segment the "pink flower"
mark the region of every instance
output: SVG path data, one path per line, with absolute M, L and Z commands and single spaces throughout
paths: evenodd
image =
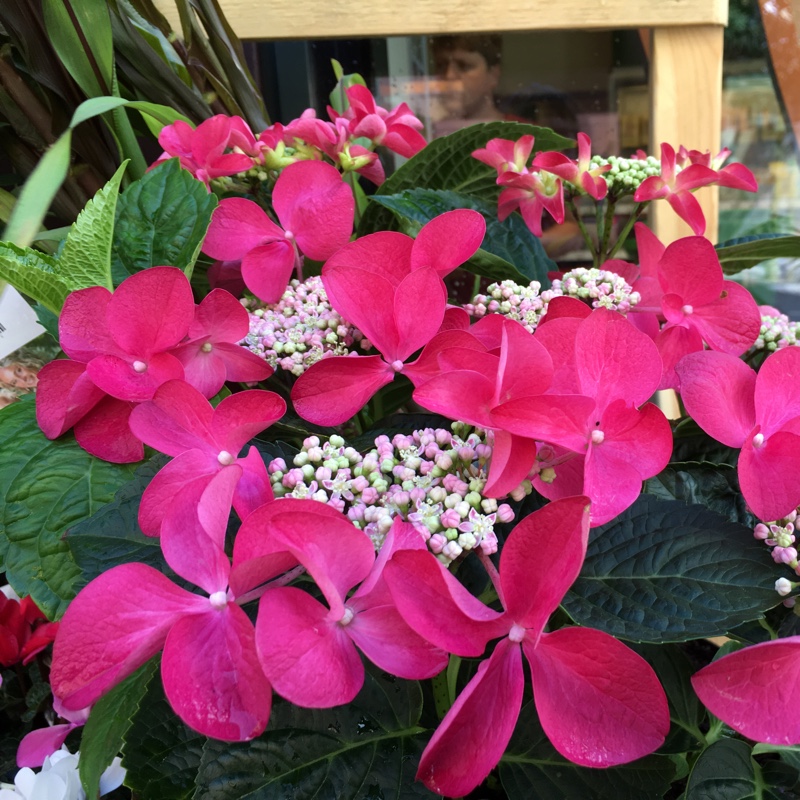
M 584 133 L 577 133 L 578 147 L 578 158 L 577 162 L 557 152 L 547 152 L 538 154 L 533 161 L 533 167 L 546 170 L 582 189 L 590 196 L 596 200 L 601 200 L 607 195 L 608 185 L 602 174 L 611 169 L 611 164 L 591 167 L 591 139 Z
M 757 192 L 758 186 L 755 177 L 749 169 L 740 163 L 734 163 L 721 167 L 731 153 L 730 149 L 724 148 L 713 158 L 708 151 L 704 153 L 696 150 L 688 151 L 681 145 L 678 155 L 678 161 L 681 167 L 687 164 L 701 164 L 715 171 L 717 176 L 714 183 L 720 186 L 753 192 Z
M 275 393 L 257 390 L 244 391 L 228 396 L 215 408 L 196 390 L 181 380 L 162 385 L 151 400 L 135 408 L 130 419 L 131 429 L 143 442 L 174 458 L 153 479 L 144 492 L 139 512 L 139 524 L 146 535 L 158 535 L 164 520 L 178 513 L 185 503 L 196 505 L 202 523 L 217 513 L 227 517 L 232 503 L 242 520 L 260 505 L 273 499 L 269 478 L 264 463 L 255 447 L 251 447 L 245 457 L 239 457 L 239 453 L 248 441 L 282 417 L 286 409 L 286 403 Z
M 86 451 L 104 460 L 123 463 L 142 460 L 143 446 L 128 429 L 128 420 L 133 404 L 152 398 L 155 391 L 165 381 L 184 378 L 183 364 L 170 352 L 185 338 L 194 317 L 194 303 L 189 282 L 181 271 L 172 267 L 154 267 L 135 274 L 123 281 L 113 294 L 103 287 L 92 287 L 71 293 L 66 299 L 59 321 L 60 345 L 70 359 L 52 361 L 40 371 L 37 395 L 37 420 L 47 438 L 56 438 L 74 426 L 77 441 Z
M 705 432 L 728 447 L 741 448 L 738 463 L 739 481 L 744 498 L 757 517 L 768 522 L 784 517 L 800 504 L 800 398 L 795 388 L 800 380 L 800 349 L 786 348 L 770 355 L 757 373 L 733 355 L 708 351 L 693 353 L 683 358 L 676 369 L 681 380 L 681 397 L 690 415 Z
M 436 217 L 422 228 L 416 239 L 395 232 L 381 232 L 360 238 L 338 251 L 323 267 L 322 279 L 332 307 L 350 324 L 358 328 L 379 352 L 381 356 L 338 356 L 324 359 L 311 366 L 296 382 L 292 391 L 292 399 L 298 415 L 316 424 L 337 425 L 352 417 L 380 388 L 393 380 L 396 373 L 405 371 L 404 362 L 436 334 L 444 318 L 447 299 L 443 277 L 470 258 L 479 247 L 485 232 L 485 222 L 479 213 L 469 210 L 455 210 Z
M 50 725 L 46 727 L 33 730 L 24 736 L 19 745 L 16 756 L 17 766 L 21 768 L 28 767 L 41 767 L 48 756 L 60 749 L 69 734 L 74 730 L 84 725 L 88 719 L 91 707 L 72 711 L 65 708 L 58 698 L 54 696 L 53 709 L 58 716 L 68 722 Z
M 271 588 L 261 598 L 256 629 L 256 639 L 260 662 L 275 691 L 298 706 L 321 708 L 351 702 L 363 685 L 364 671 L 358 649 L 383 670 L 407 679 L 431 678 L 447 665 L 447 655 L 412 631 L 396 611 L 382 578 L 383 568 L 393 553 L 402 548 L 426 550 L 424 542 L 412 525 L 397 518 L 376 561 L 372 541 L 339 512 L 312 500 L 284 499 L 256 511 L 243 526 L 235 543 L 234 558 L 248 570 L 252 564 L 271 573 L 279 571 L 288 555 L 305 567 L 324 595 L 328 607 L 297 587 Z M 349 591 L 360 582 L 361 586 L 350 596 Z M 279 566 L 268 569 L 274 559 Z
M 657 388 L 662 369 L 660 357 L 654 343 L 618 313 L 597 308 L 584 319 L 561 317 L 539 327 L 535 337 L 549 352 L 555 369 L 550 393 L 556 395 L 548 406 L 546 394 L 536 406 L 525 399 L 512 399 L 492 411 L 494 424 L 512 433 L 563 447 L 555 464 L 556 479 L 549 483 L 537 478 L 534 485 L 546 498 L 557 499 L 583 492 L 592 499 L 592 526 L 606 523 L 632 504 L 641 491 L 642 482 L 661 471 L 669 461 L 672 449 L 671 429 L 662 412 L 655 405 L 646 402 Z M 586 405 L 579 405 L 571 395 L 580 395 Z M 571 412 L 567 402 L 575 404 L 575 411 Z
M 278 178 L 273 192 L 272 203 L 282 228 L 275 224 L 257 204 L 243 198 L 224 199 L 215 210 L 202 250 L 213 258 L 223 260 L 242 260 L 242 276 L 248 288 L 266 303 L 278 303 L 295 268 L 300 278 L 301 252 L 313 260 L 324 261 L 346 244 L 352 232 L 354 205 L 352 191 L 334 167 L 317 161 L 302 161 L 286 167 Z
M 541 217 L 546 210 L 557 223 L 562 224 L 565 216 L 563 186 L 561 178 L 547 171 L 526 171 L 520 175 L 507 170 L 498 177 L 497 183 L 503 187 L 498 202 L 498 216 L 500 221 L 504 220 L 518 207 L 527 226 L 537 236 L 542 236 L 542 226 Z
M 750 646 L 719 658 L 692 676 L 692 685 L 701 701 L 714 715 L 748 739 L 779 745 L 795 745 L 800 743 L 800 721 L 793 711 L 794 691 L 800 677 L 798 670 L 800 663 L 800 637 L 792 636 Z
M 165 149 L 165 155 L 158 160 L 162 161 L 166 157 L 178 157 L 183 168 L 188 170 L 208 187 L 211 180 L 219 177 L 232 175 L 246 171 L 253 166 L 253 159 L 243 153 L 224 153 L 230 147 L 246 145 L 253 137 L 246 124 L 241 118 L 216 115 L 200 124 L 196 129 L 180 120 L 164 127 L 159 135 L 159 144 Z
M 465 796 L 486 777 L 505 751 L 521 709 L 524 684 L 522 653 L 530 663 L 535 704 L 542 727 L 555 748 L 565 757 L 582 766 L 605 767 L 625 763 L 650 753 L 663 743 L 670 724 L 666 698 L 653 671 L 645 661 L 607 633 L 570 626 L 548 634 L 544 626 L 581 569 L 588 538 L 588 497 L 573 497 L 550 504 L 520 521 L 505 542 L 495 583 L 504 611 L 495 611 L 474 598 L 429 552 L 403 551 L 395 554 L 385 571 L 385 579 L 402 616 L 416 632 L 443 649 L 464 657 L 482 656 L 489 641 L 503 637 L 448 712 L 423 753 L 416 776 L 434 792 L 453 797 Z
M 485 147 L 472 152 L 472 157 L 488 165 L 497 170 L 498 177 L 507 171 L 522 175 L 526 170 L 527 163 L 534 145 L 534 136 L 526 135 L 515 141 L 498 138 L 489 140 Z
M 749 292 L 738 283 L 725 280 L 714 246 L 702 236 L 682 238 L 667 247 L 657 265 L 657 275 L 663 294 L 660 301 L 661 313 L 667 322 L 655 340 L 665 368 L 659 388 L 680 388 L 679 379 L 674 366 L 687 354 L 702 350 L 704 341 L 712 349 L 738 356 L 745 352 L 755 341 L 760 332 L 761 316 L 756 303 Z
M 250 383 L 267 379 L 274 371 L 264 360 L 237 343 L 246 337 L 249 331 L 249 315 L 243 306 L 229 293 L 221 289 L 215 289 L 210 292 L 196 308 L 194 319 L 188 330 L 188 340 L 171 351 L 183 365 L 186 380 L 206 397 L 212 397 L 220 391 L 225 381 L 232 381 Z
M 696 235 L 702 235 L 705 230 L 705 219 L 699 203 L 692 195 L 692 191 L 715 182 L 718 174 L 709 167 L 699 163 L 690 164 L 682 169 L 677 166 L 675 150 L 668 143 L 662 143 L 661 148 L 661 175 L 646 178 L 635 192 L 634 201 L 638 203 L 665 198 L 679 217 L 685 221 Z

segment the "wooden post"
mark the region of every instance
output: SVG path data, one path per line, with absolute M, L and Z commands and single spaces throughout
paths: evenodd
M 658 157 L 661 142 L 668 142 L 677 149 L 682 144 L 690 149 L 709 150 L 713 156 L 720 150 L 721 126 L 723 37 L 723 25 L 654 28 L 651 59 L 651 152 Z M 653 203 L 651 214 L 652 228 L 661 241 L 666 244 L 693 233 L 665 202 Z M 696 196 L 702 207 L 706 218 L 706 237 L 715 242 L 718 230 L 718 191 L 716 187 L 706 187 L 698 191 Z

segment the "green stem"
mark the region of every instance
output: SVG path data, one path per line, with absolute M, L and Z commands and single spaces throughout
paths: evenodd
M 596 267 L 597 264 L 597 254 L 595 250 L 595 246 L 579 212 L 577 205 L 571 197 L 566 199 L 566 204 L 576 221 L 580 231 L 589 249 L 593 254 L 593 260 Z
M 475 298 L 475 297 L 479 292 L 480 290 L 481 276 L 477 273 L 474 278 L 471 296 L 471 300 Z
M 598 266 L 602 266 L 602 264 L 607 258 L 606 254 L 613 226 L 614 213 L 616 204 L 616 200 L 609 197 L 606 201 L 606 206 L 605 215 L 603 223 L 603 233 L 601 242 L 598 249 L 599 261 Z
M 634 212 L 628 220 L 619 235 L 615 244 L 605 258 L 609 259 L 613 258 L 622 247 L 627 239 L 634 225 L 641 217 L 648 205 L 650 200 L 639 204 Z

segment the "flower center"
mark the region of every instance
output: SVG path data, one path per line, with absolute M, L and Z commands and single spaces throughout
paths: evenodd
M 761 433 L 757 433 L 753 438 L 752 443 L 754 448 L 761 448 L 764 443 L 764 435 Z
M 235 457 L 227 451 L 221 450 L 217 457 L 218 462 L 223 466 L 228 466 L 234 463 Z
M 693 306 L 688 304 L 682 306 L 682 311 L 686 316 L 693 314 Z
M 392 369 L 396 372 L 401 372 L 404 366 L 404 363 L 400 360 L 396 360 L 391 363 L 391 365 Z
M 346 626 L 351 623 L 354 617 L 354 613 L 350 607 L 346 607 L 343 615 L 339 622 L 342 627 Z
M 227 593 L 224 591 L 217 591 L 210 595 L 209 600 L 212 607 L 217 610 L 221 610 L 227 606 Z
M 146 363 L 142 361 L 137 360 L 133 362 L 132 366 L 135 372 L 140 373 L 144 373 L 148 368 Z
M 517 643 L 521 642 L 524 638 L 526 633 L 526 629 L 520 625 L 515 623 L 512 627 L 509 633 L 509 639 L 513 642 Z
M 591 440 L 594 445 L 600 445 L 604 440 L 604 432 L 599 429 L 593 429 L 591 435 Z
M 209 342 L 207 342 L 202 345 L 201 350 L 206 353 L 208 353 L 212 351 L 213 347 L 213 345 Z

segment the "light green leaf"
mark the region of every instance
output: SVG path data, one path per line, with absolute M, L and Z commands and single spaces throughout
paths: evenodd
M 86 205 L 71 228 L 58 261 L 58 273 L 70 291 L 94 286 L 103 286 L 113 292 L 111 273 L 111 253 L 115 218 L 120 185 L 128 162 L 124 162 L 111 179 Z
M 59 313 L 66 297 L 70 290 L 64 281 L 57 275 L 57 263 L 55 259 L 43 253 L 27 248 L 18 247 L 8 242 L 0 242 L 0 280 L 7 282 L 42 305 L 55 314 Z
M 73 128 L 85 121 L 96 116 L 101 115 L 122 106 L 127 105 L 129 101 L 119 97 L 105 96 L 89 98 L 79 105 L 73 114 L 70 124 L 70 128 Z
M 70 526 L 86 518 L 114 499 L 115 491 L 132 477 L 134 466 L 107 463 L 83 451 L 70 433 L 54 441 L 47 440 L 36 423 L 34 397 L 28 396 L 0 411 L 0 439 L 3 455 L 0 461 L 0 551 L 8 581 L 20 595 L 31 595 L 38 606 L 51 619 L 60 618 L 75 593 L 75 583 L 80 573 L 70 553 L 64 534 Z

